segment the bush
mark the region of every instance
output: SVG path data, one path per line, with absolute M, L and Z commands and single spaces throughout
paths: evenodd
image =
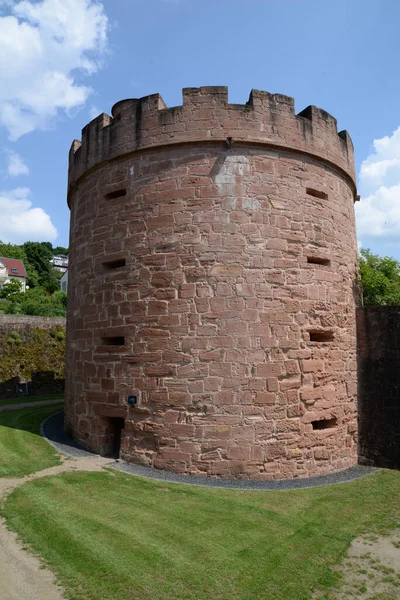
M 27 380 L 32 379 L 32 372 L 43 371 L 49 371 L 54 372 L 56 378 L 64 378 L 65 348 L 65 329 L 60 325 L 47 330 L 38 327 L 24 329 L 19 332 L 5 333 L 0 333 L 0 381 L 5 381 L 17 377 L 21 377 Z
M 65 292 L 59 290 L 50 295 L 43 287 L 37 287 L 24 293 L 15 294 L 0 302 L 0 312 L 7 314 L 22 314 L 35 316 L 66 317 L 67 296 Z
M 12 344 L 14 344 L 13 343 L 18 345 L 22 343 L 22 340 L 20 336 L 17 332 L 12 332 L 7 340 L 7 343 Z
M 3 299 L 11 299 L 12 301 L 13 296 L 22 292 L 22 285 L 18 280 L 14 279 L 4 284 L 0 289 L 0 298 Z

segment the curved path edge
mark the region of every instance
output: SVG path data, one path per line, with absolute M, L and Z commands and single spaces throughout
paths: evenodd
M 226 479 L 214 479 L 205 477 L 176 474 L 171 472 L 133 464 L 119 459 L 106 465 L 109 467 L 125 473 L 155 480 L 160 480 L 166 482 L 213 488 L 253 491 L 285 491 L 311 488 L 346 483 L 377 473 L 381 469 L 369 466 L 357 465 L 342 471 L 332 474 L 299 479 L 266 481 Z M 44 439 L 58 451 L 71 457 L 78 458 L 87 457 L 96 455 L 86 450 L 63 431 L 63 411 L 50 415 L 41 425 L 40 432 Z

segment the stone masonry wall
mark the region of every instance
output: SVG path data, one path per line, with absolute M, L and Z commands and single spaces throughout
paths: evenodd
M 369 307 L 357 310 L 359 384 L 358 388 L 359 398 L 359 444 L 360 462 L 364 464 L 370 464 L 381 467 L 400 468 L 400 384 L 399 362 L 400 342 L 400 307 Z
M 47 317 L 24 315 L 0 314 L 0 332 L 6 332 L 18 330 L 27 327 L 31 328 L 36 327 L 44 329 L 49 329 L 59 325 L 65 327 L 66 325 L 66 319 L 62 317 Z
M 141 464 L 198 475 L 262 479 L 304 477 L 343 469 L 357 462 L 356 353 L 354 282 L 357 257 L 353 203 L 355 191 L 352 146 L 347 134 L 338 135 L 334 118 L 313 106 L 295 117 L 292 98 L 256 92 L 247 106 L 227 105 L 225 88 L 202 88 L 184 93 L 184 108 L 147 111 L 155 97 L 118 103 L 113 110 L 114 121 L 103 115 L 86 127 L 81 147 L 75 142 L 70 159 L 71 259 L 68 311 L 66 426 L 87 447 L 106 454 L 115 446 L 115 419 L 123 419 L 121 457 Z M 128 405 L 129 395 L 137 398 L 136 405 Z
M 0 399 L 14 398 L 20 394 L 38 395 L 60 393 L 64 390 L 65 334 L 66 318 L 60 318 L 20 315 L 0 315 Z M 19 383 L 28 384 L 27 389 L 24 384 L 21 389 Z

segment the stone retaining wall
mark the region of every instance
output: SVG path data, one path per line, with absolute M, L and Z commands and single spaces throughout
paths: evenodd
M 400 468 L 400 306 L 394 307 L 370 307 L 357 310 L 358 359 L 359 434 L 359 459 L 362 464 L 369 464 L 382 467 Z
M 37 395 L 61 393 L 64 389 L 65 340 L 62 336 L 62 332 L 65 332 L 66 318 L 43 317 L 22 315 L 0 315 L 0 399 L 13 398 L 22 395 Z
M 0 331 L 17 330 L 26 327 L 39 327 L 43 329 L 47 329 L 59 325 L 66 327 L 66 318 L 62 317 L 46 317 L 38 316 L 22 315 L 0 314 Z

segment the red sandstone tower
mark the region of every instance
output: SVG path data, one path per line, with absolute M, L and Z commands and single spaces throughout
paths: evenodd
M 334 117 L 312 105 L 297 115 L 290 97 L 253 90 L 246 105 L 229 104 L 226 87 L 184 88 L 182 106 L 167 108 L 159 94 L 119 102 L 113 107 L 112 117 L 102 114 L 83 129 L 82 142 L 74 141 L 70 153 L 68 198 L 71 211 L 67 378 L 65 416 L 67 429 L 85 446 L 100 453 L 119 453 L 128 461 L 182 473 L 237 478 L 264 479 L 302 477 L 333 472 L 356 464 L 357 457 L 355 304 L 354 289 L 357 255 L 354 213 L 355 183 L 352 141 L 345 130 L 338 134 Z

